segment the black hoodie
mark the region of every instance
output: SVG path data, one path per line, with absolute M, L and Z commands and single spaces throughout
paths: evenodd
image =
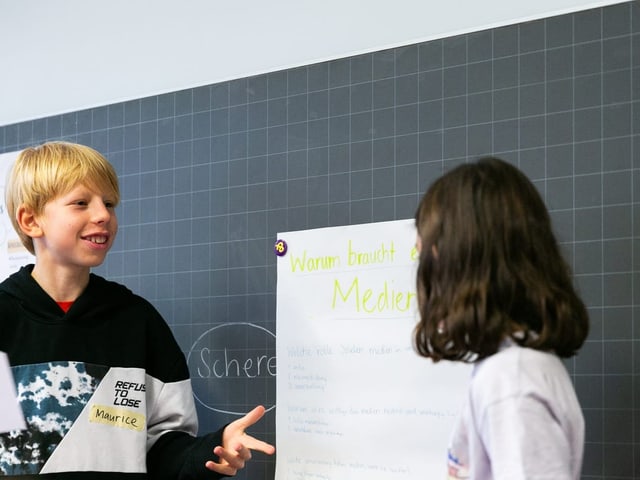
M 37 475 L 55 479 L 116 479 L 130 478 L 177 479 L 220 478 L 205 468 L 204 463 L 213 457 L 212 449 L 221 443 L 221 431 L 196 438 L 197 419 L 188 370 L 184 356 L 165 321 L 151 304 L 121 285 L 92 274 L 88 285 L 66 314 L 33 278 L 31 265 L 23 268 L 0 284 L 0 350 L 8 354 L 27 426 L 25 431 L 0 434 L 0 475 L 23 479 Z

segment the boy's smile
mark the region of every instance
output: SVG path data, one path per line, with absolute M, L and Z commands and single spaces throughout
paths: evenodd
M 107 242 L 108 237 L 104 236 L 91 236 L 93 237 L 88 237 L 87 240 L 99 244 L 103 244 Z

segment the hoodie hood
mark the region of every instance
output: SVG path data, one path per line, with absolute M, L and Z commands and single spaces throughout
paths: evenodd
M 72 322 L 76 319 L 87 315 L 96 316 L 118 308 L 134 294 L 122 285 L 108 281 L 99 276 L 91 274 L 87 287 L 75 301 L 69 311 L 65 314 L 55 301 L 45 292 L 31 275 L 34 265 L 31 264 L 23 267 L 0 284 L 0 295 L 5 295 L 12 298 L 19 306 L 33 317 L 45 322 Z

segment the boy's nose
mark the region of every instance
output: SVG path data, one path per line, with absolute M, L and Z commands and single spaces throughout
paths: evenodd
M 92 210 L 92 218 L 95 223 L 104 223 L 110 219 L 112 214 L 108 208 L 101 202 L 96 202 Z

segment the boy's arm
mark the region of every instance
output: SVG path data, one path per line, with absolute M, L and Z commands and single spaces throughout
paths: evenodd
M 199 478 L 184 476 L 188 472 L 195 469 L 192 463 L 199 459 L 201 467 L 211 456 L 213 447 L 222 443 L 222 427 L 219 431 L 200 437 L 196 437 L 198 428 L 197 416 L 190 379 L 164 383 L 148 375 L 146 389 L 148 401 L 147 435 L 148 447 L 146 458 L 147 469 L 150 478 L 161 479 Z M 210 475 L 203 478 L 222 478 L 217 475 Z M 209 472 L 202 466 L 205 473 Z
M 213 446 L 221 444 L 222 440 L 222 430 L 199 437 L 194 437 L 184 432 L 174 431 L 165 433 L 159 438 L 147 453 L 147 469 L 149 478 L 160 480 L 193 479 L 220 479 L 224 476 L 208 470 L 204 467 L 204 463 L 213 456 Z

